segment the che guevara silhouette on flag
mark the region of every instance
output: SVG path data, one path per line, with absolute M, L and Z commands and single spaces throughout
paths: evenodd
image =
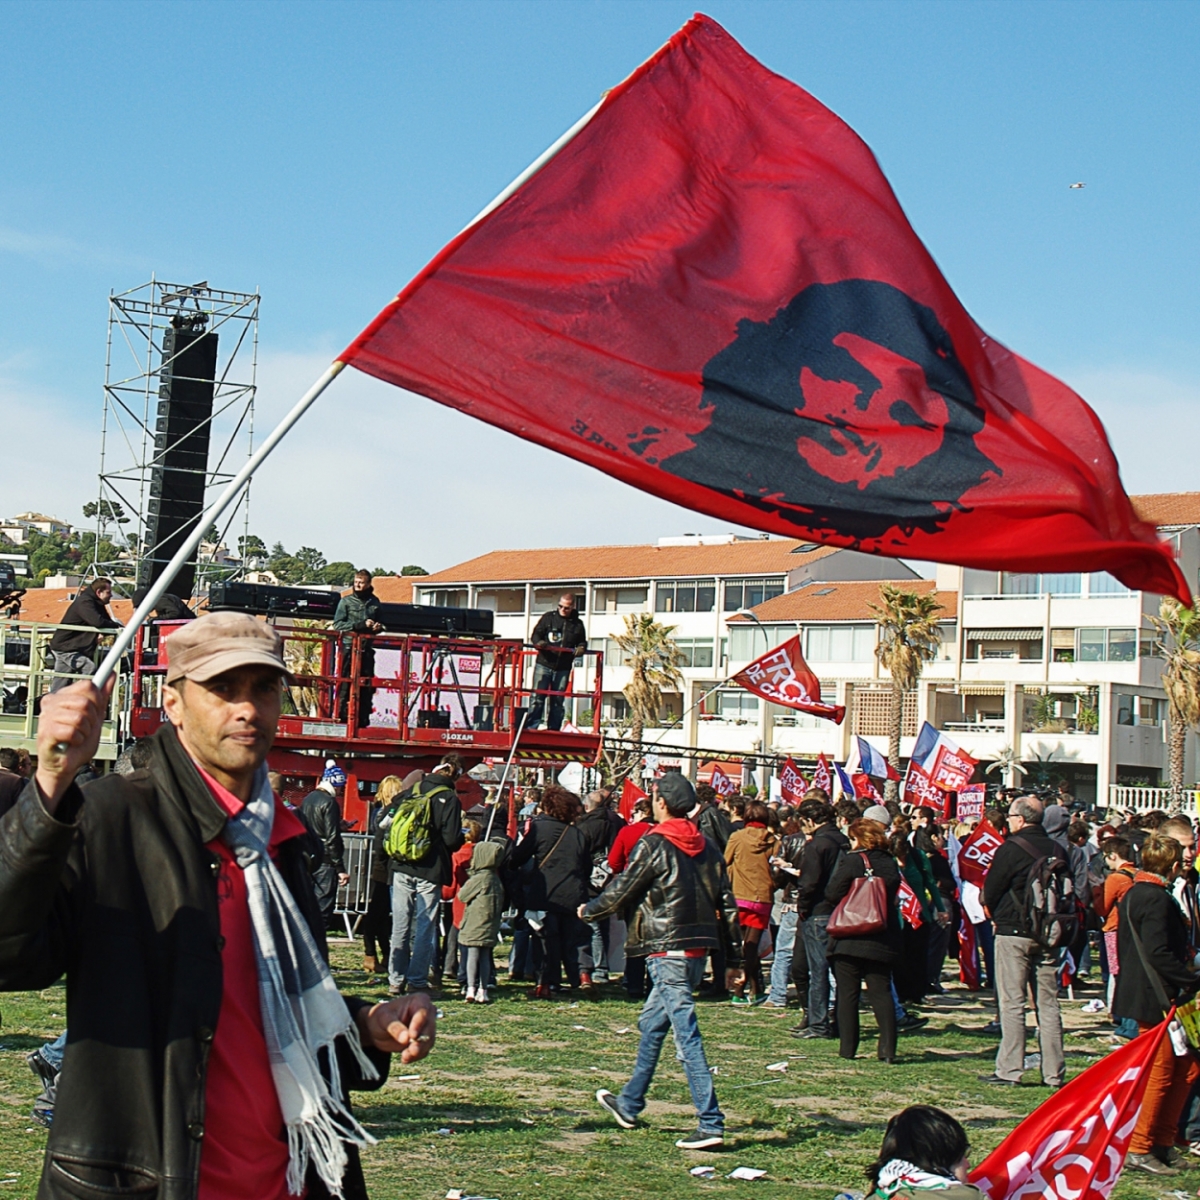
M 575 458 L 678 505 L 760 530 L 871 552 L 1015 571 L 1107 570 L 1131 588 L 1190 598 L 1172 551 L 1133 512 L 1102 424 L 1079 395 L 986 335 L 964 309 L 908 221 L 870 150 L 847 125 L 804 90 L 760 65 L 711 19 L 698 15 L 606 98 L 563 147 L 440 252 L 340 357 L 348 364 Z

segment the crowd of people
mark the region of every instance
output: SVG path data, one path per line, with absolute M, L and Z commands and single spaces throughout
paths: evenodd
M 360 924 L 366 972 L 388 978 L 382 1004 L 336 994 L 324 941 L 338 919 L 336 896 L 348 879 L 341 800 L 347 777 L 331 760 L 313 791 L 293 808 L 265 767 L 285 671 L 276 633 L 239 613 L 198 618 L 173 636 L 163 728 L 81 792 L 104 714 L 104 698 L 85 680 L 44 698 L 37 759 L 0 752 L 0 988 L 30 990 L 71 974 L 65 1033 L 28 1057 L 46 1088 L 42 1112 L 50 1127 L 46 1195 L 75 1194 L 55 1181 L 68 1159 L 100 1186 L 127 1187 L 177 1176 L 198 1196 L 365 1195 L 356 1148 L 370 1140 L 349 1109 L 348 1089 L 379 1086 L 392 1053 L 411 1063 L 431 1050 L 436 1026 L 433 999 L 454 985 L 468 1004 L 494 1003 L 503 973 L 537 1001 L 592 993 L 617 980 L 642 1007 L 633 1073 L 618 1094 L 601 1088 L 595 1099 L 620 1128 L 636 1127 L 669 1032 L 686 1076 L 698 1127 L 675 1144 L 687 1150 L 720 1147 L 726 1131 L 695 1010 L 701 992 L 746 1010 L 795 1008 L 794 1038 L 835 1040 L 842 1059 L 858 1056 L 863 998 L 874 1016 L 878 1062 L 897 1062 L 899 1037 L 928 1023 L 918 1007 L 944 989 L 948 957 L 967 986 L 993 997 L 998 1051 L 987 1085 L 1018 1086 L 1027 1072 L 1025 1009 L 1034 1008 L 1043 1086 L 1066 1083 L 1060 990 L 1099 973 L 1115 1046 L 1153 1028 L 1200 987 L 1195 826 L 1188 817 L 1158 813 L 1104 819 L 1071 799 L 999 790 L 980 821 L 955 822 L 929 807 L 831 798 L 814 787 L 793 807 L 742 794 L 725 798 L 670 771 L 623 817 L 607 787 L 579 796 L 557 783 L 522 789 L 515 838 L 504 806 L 483 795 L 454 751 L 429 770 L 385 778 L 372 805 L 370 899 Z M 1127 1164 L 1151 1175 L 1172 1176 L 1200 1157 L 1200 1068 L 1192 1051 L 1165 1037 L 1152 1062 Z M 951 1116 L 919 1105 L 894 1117 L 870 1177 L 878 1197 L 936 1188 L 968 1196 L 966 1136 Z M 236 1120 L 238 1094 L 271 1097 L 252 1123 Z M 149 1142 L 142 1113 L 157 1103 L 159 1137 Z M 138 1171 L 110 1166 L 114 1138 Z
M 533 999 L 592 994 L 622 959 L 621 981 L 630 999 L 650 998 L 642 1026 L 659 1038 L 688 1003 L 672 1000 L 643 932 L 676 921 L 664 884 L 646 880 L 647 863 L 678 874 L 679 862 L 658 862 L 670 842 L 676 857 L 710 846 L 720 868 L 702 894 L 712 897 L 713 919 L 685 945 L 668 938 L 661 953 L 687 955 L 686 973 L 670 981 L 676 990 L 720 996 L 741 1007 L 796 1008 L 795 1038 L 837 1040 L 840 1057 L 853 1060 L 859 1052 L 862 1000 L 875 1015 L 877 1060 L 895 1063 L 899 1037 L 928 1024 L 919 1007 L 945 990 L 946 961 L 955 959 L 959 977 L 994 1002 L 994 1018 L 984 1028 L 999 1039 L 994 1069 L 980 1080 L 995 1087 L 1019 1086 L 1031 1063 L 1039 1063 L 1043 1086 L 1058 1090 L 1066 1081 L 1060 994 L 1065 984 L 1100 977 L 1106 998 L 1091 1005 L 1111 1012 L 1113 1047 L 1161 1022 L 1171 1006 L 1196 991 L 1200 927 L 1193 823 L 1186 817 L 1155 813 L 1105 819 L 1062 792 L 1054 798 L 997 789 L 981 821 L 952 822 L 930 807 L 830 798 L 814 787 L 795 808 L 742 794 L 725 798 L 669 772 L 624 820 L 604 787 L 581 798 L 557 785 L 523 788 L 517 839 L 483 802 L 463 815 L 451 792 L 428 861 L 436 861 L 444 915 L 422 927 L 428 946 L 418 954 L 415 926 L 400 917 L 393 922 L 392 961 L 430 963 L 429 972 L 389 973 L 392 992 L 433 989 L 456 978 L 468 1002 L 489 1003 L 499 983 L 491 957 L 471 967 L 480 929 L 490 948 L 508 934 L 507 981 L 530 983 Z M 1175 1174 L 1190 1156 L 1200 1164 L 1200 1065 L 1165 1051 L 1156 1060 L 1128 1161 L 1149 1174 Z M 675 1028 L 700 1122 L 697 1138 L 718 1136 L 722 1122 L 710 1079 L 699 1085 L 703 1053 L 692 1015 Z M 620 1125 L 635 1122 L 657 1051 L 654 1040 L 623 1095 L 600 1099 Z M 962 875 L 957 858 L 980 826 L 996 834 L 982 874 Z M 853 896 L 874 889 L 883 919 L 854 927 L 839 915 Z M 375 807 L 377 861 L 386 855 L 386 829 L 407 792 Z M 1034 1009 L 1040 1057 L 1027 1058 L 1026 1007 Z M 460 780 L 462 763 L 452 753 L 438 770 Z M 654 812 L 661 796 L 676 805 L 668 814 Z

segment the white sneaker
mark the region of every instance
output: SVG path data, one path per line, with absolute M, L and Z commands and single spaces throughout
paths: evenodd
M 480 1004 L 489 1004 L 491 1001 L 486 988 L 482 985 L 477 988 L 475 995 L 476 1002 Z

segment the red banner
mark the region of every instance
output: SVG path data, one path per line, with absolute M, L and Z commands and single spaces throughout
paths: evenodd
M 958 791 L 969 783 L 978 761 L 960 750 L 955 750 L 942 743 L 939 747 L 932 766 L 928 773 L 934 785 L 949 791 Z
M 733 681 L 743 688 L 771 702 L 841 723 L 845 715 L 845 706 L 822 704 L 820 697 L 820 683 L 805 662 L 800 647 L 800 639 L 797 635 L 755 660 L 733 677 Z
M 1109 571 L 1129 587 L 1189 600 L 1188 586 L 1168 545 L 1134 513 L 1099 418 L 1076 393 L 989 337 L 967 313 L 911 226 L 870 149 L 832 111 L 749 56 L 717 23 L 698 15 L 621 84 L 513 189 L 444 248 L 342 354 L 340 361 L 586 463 L 662 498 L 719 519 L 787 536 L 874 553 L 1014 571 Z
M 962 843 L 957 861 L 960 878 L 982 888 L 996 851 L 1003 842 L 1002 836 L 985 818 L 972 832 L 970 836 Z
M 909 762 L 902 788 L 904 802 L 913 806 L 930 806 L 940 811 L 943 805 L 944 797 L 942 792 L 934 786 L 928 774 L 914 761 Z
M 739 790 L 733 780 L 717 765 L 713 769 L 710 781 L 710 785 L 718 795 L 723 796 L 733 795 Z
M 898 897 L 898 902 L 901 915 L 908 925 L 914 929 L 919 929 L 923 923 L 922 913 L 920 901 L 916 893 L 902 876 L 900 882 Z
M 647 798 L 647 793 L 634 783 L 631 779 L 627 778 L 624 782 L 618 806 L 619 815 L 627 821 L 631 819 L 634 806 L 639 799 Z
M 785 760 L 784 766 L 780 772 L 779 778 L 783 802 L 790 806 L 798 805 L 807 791 L 808 785 L 794 761 L 790 757 Z
M 879 804 L 882 800 L 870 776 L 863 773 L 856 773 L 851 776 L 851 781 L 856 797 L 870 800 Z
M 818 757 L 817 765 L 809 786 L 824 790 L 827 795 L 832 795 L 832 773 L 825 755 L 821 753 Z
M 971 1174 L 971 1182 L 992 1200 L 1051 1197 L 1073 1200 L 1106 1200 L 1119 1180 L 1129 1142 L 1137 1123 L 1151 1063 L 1167 1030 L 1166 1020 L 1086 1069 L 1030 1113 Z
M 969 784 L 957 790 L 956 819 L 961 822 L 982 820 L 986 802 L 986 784 Z

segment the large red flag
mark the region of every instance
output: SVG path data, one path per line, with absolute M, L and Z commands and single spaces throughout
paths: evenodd
M 727 796 L 735 794 L 738 790 L 737 786 L 733 781 L 720 767 L 716 765 L 713 769 L 710 780 L 710 785 L 719 796 Z
M 825 704 L 821 702 L 819 681 L 807 665 L 800 650 L 800 639 L 798 634 L 752 662 L 740 672 L 733 676 L 733 681 L 743 688 L 771 702 L 813 715 L 829 719 L 839 724 L 845 719 L 845 706 Z
M 341 361 L 570 456 L 685 507 L 770 532 L 873 552 L 1017 571 L 1109 570 L 1130 587 L 1188 598 L 1188 588 L 1169 548 L 1133 512 L 1099 418 L 1072 390 L 988 337 L 965 311 L 909 223 L 869 149 L 848 126 L 811 96 L 753 59 L 714 21 L 698 15 L 599 104 L 556 148 L 437 256 L 341 355 Z
M 812 787 L 822 789 L 828 795 L 832 795 L 833 789 L 833 781 L 829 763 L 823 752 L 818 755 L 817 766 L 813 774 L 811 782 Z
M 971 1181 L 992 1200 L 1051 1197 L 1073 1200 L 1106 1200 L 1120 1176 L 1129 1141 L 1136 1126 L 1152 1060 L 1167 1029 L 1166 1020 L 1088 1068 L 1047 1099 L 1022 1121 L 971 1174 Z

